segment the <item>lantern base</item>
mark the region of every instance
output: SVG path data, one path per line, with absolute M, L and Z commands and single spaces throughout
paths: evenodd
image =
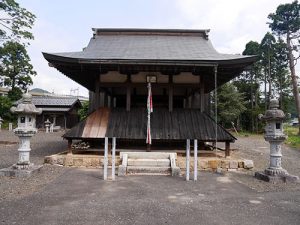
M 276 170 L 276 171 L 269 169 L 264 170 L 266 171 L 257 172 L 256 171 L 255 176 L 257 179 L 272 183 L 285 182 L 283 183 L 290 182 L 294 183 L 299 182 L 299 177 L 297 176 L 291 175 L 285 170 Z
M 24 166 L 25 165 L 20 165 L 14 164 L 13 166 L 6 168 L 0 170 L 0 176 L 13 177 L 29 177 L 37 173 L 42 169 L 43 165 L 34 165 L 32 164 Z

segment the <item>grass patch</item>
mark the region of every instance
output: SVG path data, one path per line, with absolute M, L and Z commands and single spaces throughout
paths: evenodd
M 288 136 L 287 141 L 286 139 L 285 143 L 292 147 L 299 149 L 300 149 L 300 136 L 298 134 L 298 127 L 287 126 L 286 128 L 285 126 L 285 134 L 289 135 Z

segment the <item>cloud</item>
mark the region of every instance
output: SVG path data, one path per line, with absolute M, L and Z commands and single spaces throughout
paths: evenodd
M 208 1 L 198 0 L 176 0 L 176 4 L 178 11 L 183 19 L 187 21 L 186 25 L 193 28 L 211 28 L 211 36 L 214 45 L 218 49 L 230 50 L 225 53 L 231 53 L 242 52 L 246 43 L 251 40 L 260 41 L 264 35 L 268 31 L 268 27 L 266 23 L 268 14 L 275 11 L 278 5 L 290 1 L 278 0 L 225 0 L 212 0 Z

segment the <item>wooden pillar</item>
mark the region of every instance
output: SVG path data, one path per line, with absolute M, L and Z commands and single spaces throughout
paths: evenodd
M 169 75 L 169 94 L 168 92 L 169 96 L 169 105 L 168 103 L 169 107 L 169 112 L 172 112 L 173 110 L 173 76 Z
M 230 155 L 230 142 L 226 141 L 228 142 L 225 142 L 225 157 L 229 157 Z
M 147 144 L 147 151 L 146 149 L 147 152 L 151 152 L 151 145 L 149 144 Z
M 126 111 L 130 111 L 131 105 L 131 84 L 130 86 L 131 80 L 131 76 L 129 73 L 127 76 L 127 80 L 126 95 Z
M 129 85 L 125 88 L 127 88 L 126 91 L 126 111 L 130 111 L 131 105 L 131 87 Z
M 205 98 L 204 89 L 204 85 L 203 78 L 200 77 L 200 111 L 203 112 L 204 112 L 205 108 Z
M 72 139 L 68 139 L 68 154 L 72 154 Z
M 188 99 L 188 108 L 192 108 L 192 96 L 189 96 Z
M 100 101 L 100 77 L 99 75 L 99 79 L 96 80 L 95 89 L 95 97 L 94 95 L 95 101 L 94 99 L 95 103 L 94 110 L 99 108 L 100 105 L 101 107 L 100 103 L 101 99 Z

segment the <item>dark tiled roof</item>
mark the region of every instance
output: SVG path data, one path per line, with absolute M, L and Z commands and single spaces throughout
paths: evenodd
M 70 98 L 64 97 L 66 98 L 59 97 L 55 97 L 43 96 L 41 97 L 33 97 L 32 100 L 33 104 L 35 104 L 37 106 L 43 106 L 41 105 L 48 106 L 71 106 L 79 99 L 75 98 Z
M 71 107 L 76 101 L 80 101 L 76 98 L 64 97 L 43 96 L 32 96 L 32 102 L 36 107 L 47 106 L 57 107 L 61 106 L 66 107 Z M 21 100 L 19 100 L 14 104 L 18 104 Z
M 181 30 L 159 30 L 155 29 L 151 30 L 139 29 L 93 29 L 96 33 L 84 50 L 80 52 L 72 52 L 51 54 L 51 55 L 84 60 L 103 60 L 107 59 L 112 60 L 183 60 L 210 61 L 218 61 L 240 59 L 250 57 L 246 56 L 231 54 L 221 54 L 216 51 L 207 37 L 208 30 Z

